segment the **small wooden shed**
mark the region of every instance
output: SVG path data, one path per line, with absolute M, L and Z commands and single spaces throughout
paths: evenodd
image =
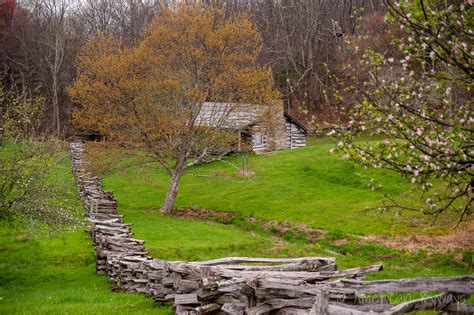
M 196 123 L 231 129 L 238 131 L 240 139 L 253 149 L 256 153 L 283 149 L 304 147 L 306 144 L 306 137 L 308 133 L 308 129 L 300 122 L 295 118 L 289 114 L 284 112 L 282 102 L 277 101 L 270 104 L 257 105 L 253 104 L 228 103 L 208 102 L 203 103 L 199 114 L 196 120 Z
M 308 134 L 309 130 L 300 122 L 295 118 L 288 113 L 284 113 L 286 127 L 287 131 L 287 147 L 292 149 L 293 148 L 297 148 L 306 146 L 306 138 Z

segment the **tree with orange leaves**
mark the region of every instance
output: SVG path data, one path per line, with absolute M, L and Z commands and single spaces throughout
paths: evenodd
M 226 118 L 233 110 L 232 106 L 223 107 L 216 106 L 216 113 L 207 113 L 204 120 L 201 111 L 204 102 L 266 104 L 278 97 L 278 93 L 273 89 L 270 69 L 257 66 L 256 59 L 261 47 L 261 38 L 247 16 L 240 14 L 226 16 L 221 8 L 205 7 L 197 2 L 193 4 L 178 4 L 173 8 L 161 10 L 143 34 L 143 39 L 132 47 L 125 47 L 117 38 L 101 35 L 86 44 L 78 58 L 78 76 L 68 91 L 72 98 L 82 105 L 82 109 L 74 115 L 74 123 L 80 127 L 98 131 L 120 143 L 132 144 L 149 153 L 170 175 L 170 184 L 165 200 L 160 210 L 163 214 L 171 212 L 178 191 L 179 181 L 185 169 L 195 164 L 209 161 L 230 151 L 237 140 L 235 134 L 226 127 Z

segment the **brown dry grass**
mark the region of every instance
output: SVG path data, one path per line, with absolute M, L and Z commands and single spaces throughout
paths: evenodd
M 424 235 L 413 235 L 406 237 L 367 236 L 362 238 L 365 240 L 371 242 L 376 242 L 392 248 L 414 250 L 419 249 L 423 249 L 430 253 L 437 252 L 446 252 L 453 249 L 470 250 L 474 250 L 474 221 L 473 221 L 462 229 L 456 230 L 447 235 L 426 236 Z

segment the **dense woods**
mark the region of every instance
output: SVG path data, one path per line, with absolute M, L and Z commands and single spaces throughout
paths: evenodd
M 75 62 L 76 55 L 87 39 L 92 37 L 99 33 L 108 33 L 120 36 L 129 43 L 136 39 L 150 20 L 158 6 L 159 2 L 145 1 L 79 1 L 57 0 L 39 0 L 23 1 L 7 0 L 0 3 L 0 31 L 2 40 L 0 44 L 0 59 L 3 83 L 6 87 L 6 97 L 12 97 L 17 94 L 26 93 L 44 97 L 46 101 L 42 130 L 51 131 L 58 135 L 71 134 L 71 128 L 70 120 L 73 108 L 73 104 L 65 93 L 65 88 L 69 85 L 75 74 L 76 69 Z
M 27 0 L 23 1 L 5 0 L 0 5 L 0 30 L 2 39 L 0 50 L 3 83 L 8 96 L 25 93 L 46 98 L 41 130 L 49 130 L 59 135 L 71 134 L 71 116 L 75 105 L 65 93 L 65 89 L 75 76 L 77 65 L 74 60 L 85 42 L 100 33 L 120 37 L 127 46 L 141 38 L 142 32 L 157 12 L 174 4 L 170 0 L 124 0 L 116 1 L 104 0 L 92 1 L 42 0 Z M 220 5 L 228 15 L 238 12 L 247 12 L 263 37 L 263 45 L 259 60 L 259 64 L 271 66 L 274 81 L 287 105 L 287 110 L 298 117 L 308 120 L 314 115 L 335 118 L 329 98 L 325 90 L 333 85 L 327 67 L 337 68 L 335 49 L 345 36 L 359 33 L 361 21 L 381 12 L 386 12 L 381 0 L 344 0 L 337 7 L 329 0 L 280 1 L 261 1 L 239 0 L 235 1 L 202 1 L 203 5 L 211 6 Z

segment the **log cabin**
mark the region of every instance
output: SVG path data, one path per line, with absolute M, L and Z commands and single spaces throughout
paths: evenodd
M 204 102 L 196 119 L 197 124 L 209 125 L 222 128 L 237 130 L 240 141 L 257 153 L 277 150 L 298 148 L 306 146 L 306 137 L 308 133 L 308 129 L 300 122 L 288 113 L 284 112 L 282 101 L 276 101 L 270 104 L 248 104 L 232 103 Z

